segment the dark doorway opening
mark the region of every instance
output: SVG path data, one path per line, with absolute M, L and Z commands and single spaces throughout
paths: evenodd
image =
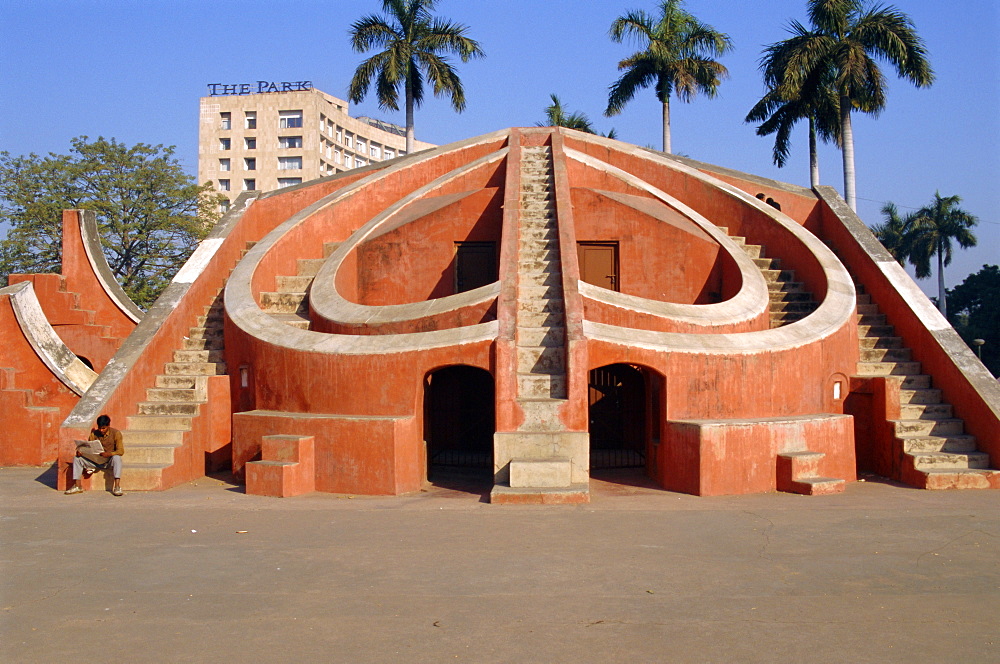
M 428 480 L 433 481 L 460 476 L 493 481 L 493 439 L 495 428 L 494 379 L 488 371 L 470 366 L 450 366 L 430 373 L 425 379 L 425 439 L 427 447 L 427 462 Z
M 498 279 L 498 267 L 496 247 L 496 242 L 457 242 L 456 248 L 455 293 L 464 292 L 490 284 Z
M 589 374 L 589 403 L 590 461 L 591 471 L 624 468 L 644 468 L 646 464 L 646 400 L 644 375 L 640 369 L 626 364 L 614 364 L 592 370 Z

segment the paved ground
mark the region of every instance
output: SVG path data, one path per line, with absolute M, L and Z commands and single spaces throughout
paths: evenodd
M 37 469 L 0 469 L 0 659 L 4 662 L 211 662 L 216 661 L 303 662 L 1000 662 L 1000 492 L 923 492 L 869 479 L 829 498 L 780 494 L 705 499 L 660 491 L 624 476 L 619 484 L 595 481 L 589 506 L 491 506 L 459 483 L 396 499 L 315 494 L 286 500 L 249 496 L 222 478 L 206 478 L 168 492 L 114 496 L 100 490 L 67 497 L 52 489 L 54 477 Z

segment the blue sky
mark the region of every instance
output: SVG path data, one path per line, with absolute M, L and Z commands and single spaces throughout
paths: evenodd
M 189 173 L 196 171 L 198 102 L 210 83 L 311 80 L 318 88 L 341 98 L 361 57 L 350 49 L 347 35 L 350 24 L 362 15 L 382 11 L 378 0 L 171 0 L 0 0 L 0 148 L 14 154 L 66 152 L 72 136 L 114 137 L 122 141 L 172 145 Z M 946 274 L 949 287 L 987 263 L 1000 264 L 1000 5 L 993 0 L 942 3 L 938 0 L 902 0 L 895 4 L 910 15 L 927 44 L 938 80 L 930 89 L 917 89 L 889 73 L 889 106 L 877 119 L 855 116 L 859 212 L 868 224 L 878 223 L 883 202 L 894 201 L 903 212 L 929 202 L 935 191 L 962 196 L 964 209 L 980 217 L 978 248 L 958 252 Z M 601 132 L 615 127 L 619 140 L 659 148 L 660 109 L 651 91 L 641 92 L 617 118 L 603 118 L 608 86 L 617 78 L 617 62 L 635 50 L 632 45 L 613 43 L 606 34 L 613 19 L 631 9 L 654 9 L 653 0 L 439 1 L 437 14 L 465 23 L 488 57 L 459 66 L 468 103 L 465 113 L 456 115 L 444 100 L 429 98 L 416 114 L 417 138 L 442 144 L 506 127 L 532 125 L 543 119 L 550 92 L 558 94 L 568 110 L 585 112 Z M 771 165 L 771 139 L 759 137 L 741 120 L 763 92 L 757 65 L 762 45 L 783 39 L 788 19 L 805 20 L 805 0 L 737 1 L 687 0 L 689 11 L 732 37 L 735 49 L 721 60 L 731 72 L 716 98 L 673 105 L 674 151 L 693 158 L 797 184 L 808 185 L 805 127 L 794 134 L 791 164 L 780 170 Z M 822 182 L 843 189 L 839 153 L 828 147 L 821 152 Z M 351 109 L 352 115 L 370 115 L 403 124 L 402 114 L 383 112 L 371 98 Z M 936 278 L 920 282 L 927 292 L 936 293 Z

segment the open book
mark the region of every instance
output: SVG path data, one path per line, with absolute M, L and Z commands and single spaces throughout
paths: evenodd
M 75 440 L 77 449 L 83 457 L 96 464 L 102 465 L 108 461 L 108 458 L 100 456 L 104 449 L 102 443 L 98 440 L 91 441 Z

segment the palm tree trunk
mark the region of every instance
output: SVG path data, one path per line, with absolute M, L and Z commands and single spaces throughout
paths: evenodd
M 937 248 L 938 268 L 938 285 L 939 289 L 938 304 L 939 310 L 943 316 L 947 317 L 946 292 L 944 274 L 944 259 L 943 257 L 944 249 L 940 241 Z
M 845 200 L 852 210 L 857 211 L 856 196 L 856 181 L 854 152 L 853 133 L 851 121 L 851 101 L 847 96 L 841 95 L 840 105 L 844 183 Z
M 671 142 L 670 119 L 670 104 L 669 95 L 664 98 L 662 105 L 662 134 L 663 152 L 670 154 L 672 153 Z
M 810 167 L 810 177 L 811 187 L 816 188 L 820 183 L 819 163 L 818 158 L 817 139 L 814 120 L 811 116 L 808 121 L 809 123 L 809 145 Z
M 408 77 L 405 82 L 405 112 L 406 116 L 405 135 L 405 149 L 407 154 L 412 154 L 414 147 L 414 99 L 411 81 Z

